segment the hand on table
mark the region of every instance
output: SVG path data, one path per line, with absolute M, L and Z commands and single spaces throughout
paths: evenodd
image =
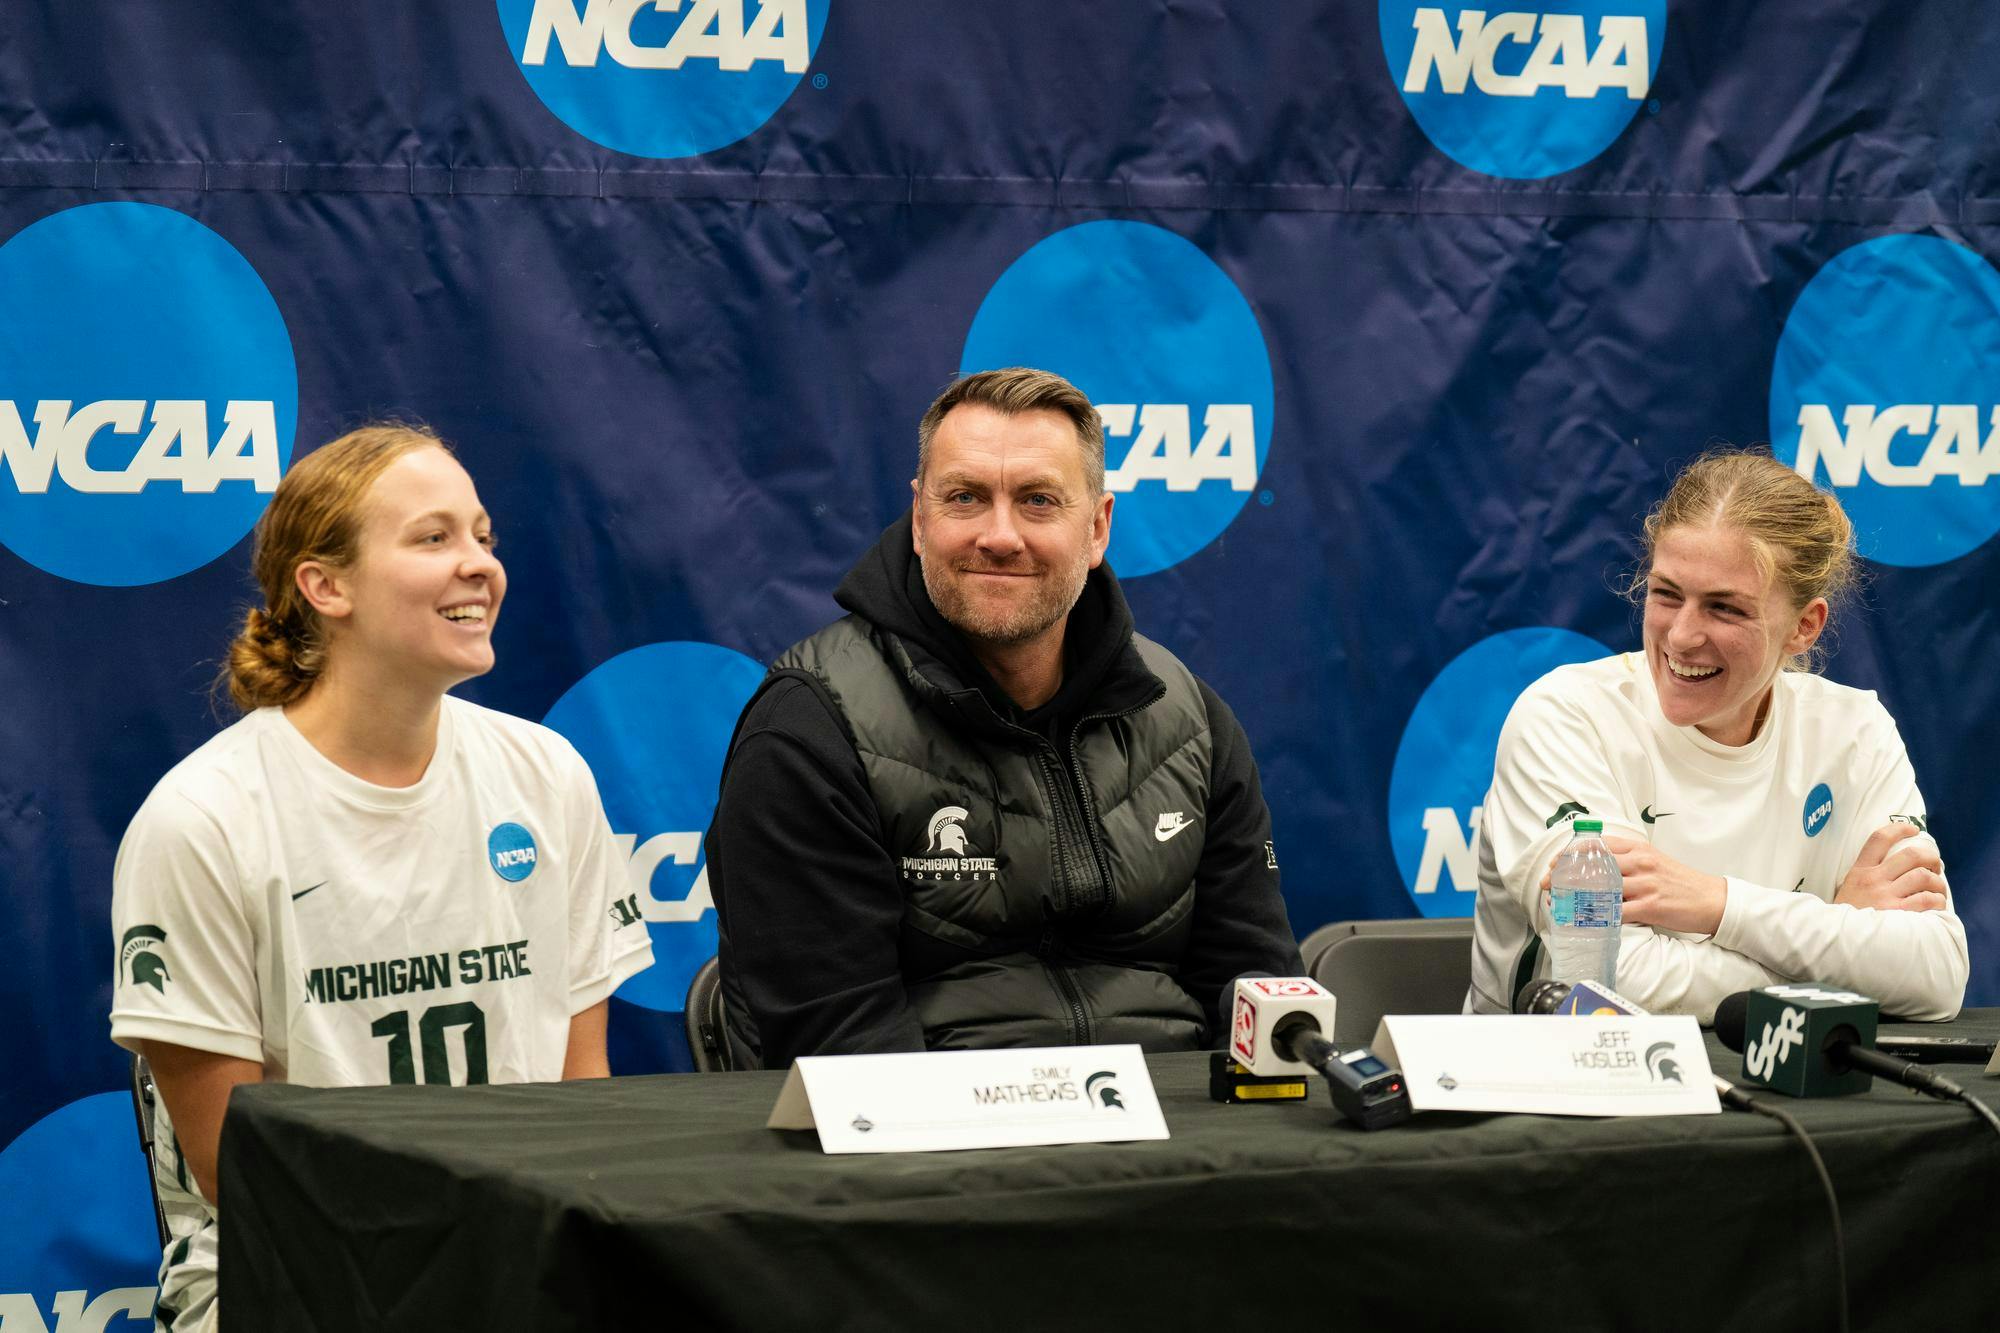
M 1940 855 L 1934 842 L 1924 835 L 1921 842 L 1908 841 L 1923 834 L 1914 824 L 1892 821 L 1871 834 L 1834 896 L 1834 901 L 1858 908 L 1915 911 L 1942 910 L 1947 902 Z
M 1603 840 L 1618 864 L 1623 884 L 1623 922 L 1697 935 L 1712 935 L 1720 924 L 1727 895 L 1727 885 L 1724 877 L 1705 874 L 1664 854 L 1648 842 L 1607 834 Z M 1551 891 L 1550 875 L 1546 871 L 1540 884 L 1544 893 Z

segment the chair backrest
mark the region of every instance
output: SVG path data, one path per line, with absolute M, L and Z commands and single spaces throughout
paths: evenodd
M 1342 921 L 1323 925 L 1309 934 L 1301 944 L 1301 954 L 1308 974 L 1312 974 L 1319 957 L 1337 941 L 1360 935 L 1437 936 L 1469 939 L 1471 935 L 1471 918 L 1398 918 Z
M 1341 922 L 1313 931 L 1301 949 L 1310 975 L 1338 998 L 1333 1042 L 1344 1047 L 1370 1042 L 1383 1014 L 1458 1013 L 1462 1010 L 1471 975 L 1472 919 L 1466 918 Z
M 726 1034 L 718 958 L 712 957 L 697 970 L 690 984 L 686 999 L 684 1018 L 688 1043 L 697 1072 L 719 1072 L 734 1068 Z
M 163 1248 L 170 1239 L 170 1232 L 160 1200 L 154 1167 L 157 1090 L 149 1065 L 144 1056 L 134 1053 L 131 1059 L 131 1086 L 140 1145 L 146 1161 L 147 1177 L 152 1196 L 157 1230 Z

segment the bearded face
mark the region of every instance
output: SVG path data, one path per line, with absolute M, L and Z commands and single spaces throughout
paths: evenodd
M 1045 640 L 1060 644 L 1063 623 L 1081 593 L 1089 571 L 1101 563 L 1109 534 L 1110 496 L 1091 493 L 1075 428 L 1064 414 L 1048 409 L 1008 415 L 979 404 L 960 404 L 943 419 L 933 437 L 925 477 L 919 479 L 912 529 L 927 592 L 942 616 L 978 647 L 1013 648 Z

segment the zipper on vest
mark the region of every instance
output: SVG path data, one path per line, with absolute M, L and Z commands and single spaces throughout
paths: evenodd
M 1077 751 L 1077 741 L 1085 724 L 1120 720 L 1154 705 L 1166 694 L 1164 685 L 1150 697 L 1126 710 L 1088 715 L 1077 720 L 1071 730 L 1066 755 L 1048 738 L 1014 728 L 1034 738 L 1041 773 L 1056 826 L 1054 870 L 1055 911 L 1065 914 L 1074 904 L 1077 878 L 1073 858 L 1088 854 L 1096 868 L 1099 887 L 1096 906 L 1108 907 L 1114 889 L 1087 778 Z M 1087 1008 L 1067 965 L 1053 960 L 1061 945 L 1054 929 L 1044 930 L 1035 951 L 1069 1009 L 1072 1044 L 1089 1045 L 1094 1038 Z
M 1108 907 L 1112 899 L 1111 875 L 1107 857 L 1102 846 L 1101 828 L 1095 812 L 1086 776 L 1076 752 L 1076 741 L 1081 729 L 1081 721 L 1072 732 L 1068 749 L 1068 767 L 1081 812 L 1083 846 L 1095 863 L 1100 891 L 1098 904 L 1100 908 Z
M 1140 712 L 1158 702 L 1166 694 L 1163 686 L 1143 703 L 1120 711 L 1088 715 L 1078 719 L 1072 728 L 1067 749 L 1067 767 L 1081 808 L 1084 842 L 1097 867 L 1102 891 L 1100 906 L 1108 906 L 1112 900 L 1113 888 L 1108 858 L 1102 845 L 1101 828 L 1093 805 L 1089 784 L 1076 748 L 1083 726 L 1091 723 L 1116 721 Z
M 1077 905 L 1078 859 L 1083 854 L 1095 855 L 1094 840 L 1088 827 L 1089 811 L 1078 804 L 1076 793 L 1054 745 L 1045 739 L 1039 739 L 1036 753 L 1054 825 L 1053 892 L 1055 916 L 1065 916 Z
M 1090 1023 L 1081 995 L 1066 965 L 1053 960 L 1059 949 L 1059 943 L 1053 931 L 1045 931 L 1038 942 L 1036 952 L 1057 990 L 1069 1008 L 1071 1045 L 1092 1045 Z

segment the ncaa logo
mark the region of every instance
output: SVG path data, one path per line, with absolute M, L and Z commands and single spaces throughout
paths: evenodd
M 160 1250 L 142 1155 L 136 1151 L 109 1151 L 109 1145 L 136 1145 L 132 1100 L 126 1091 L 91 1095 L 53 1111 L 0 1150 L 0 1329 L 7 1333 L 134 1333 L 152 1328 Z
M 510 883 L 519 883 L 534 872 L 537 862 L 537 849 L 532 833 L 520 824 L 508 822 L 497 826 L 490 832 L 487 845 L 489 863 L 497 875 Z
M 1828 784 L 1820 783 L 1813 788 L 1806 799 L 1802 814 L 1803 827 L 1807 838 L 1816 837 L 1830 825 L 1835 807 L 1833 794 Z
M 1380 34 L 1390 73 L 1418 125 L 1437 148 L 1462 165 L 1492 176 L 1534 180 L 1572 169 L 1598 156 L 1619 136 L 1644 103 L 1655 76 L 1665 33 L 1666 0 L 1527 0 L 1532 7 L 1515 10 L 1404 0 L 1379 0 Z
M 38 220 L 0 245 L 0 302 L 11 316 L 0 325 L 0 544 L 45 571 L 79 583 L 129 587 L 169 579 L 211 562 L 241 540 L 264 510 L 290 458 L 297 421 L 297 380 L 292 344 L 282 316 L 257 272 L 225 239 L 180 212 L 148 204 L 121 202 L 79 206 Z
M 622 983 L 618 998 L 660 1012 L 681 1012 L 694 972 L 717 951 L 717 929 L 703 856 L 703 838 L 712 819 L 724 759 L 738 716 L 767 674 L 764 666 L 733 650 L 701 642 L 666 642 L 629 650 L 598 666 L 557 701 L 543 721 L 575 745 L 594 773 L 609 821 L 628 862 L 634 891 L 652 941 L 656 965 Z
M 1506 716 L 1523 690 L 1556 667 L 1606 657 L 1611 651 L 1587 636 L 1557 628 L 1525 628 L 1498 633 L 1463 651 L 1444 668 L 1422 694 L 1400 740 L 1387 794 L 1391 850 L 1414 902 L 1424 917 L 1471 916 L 1478 883 L 1476 846 L 1497 745 Z
M 672 158 L 704 153 L 739 140 L 761 127 L 796 88 L 819 44 L 831 0 L 498 0 L 499 19 L 510 51 L 534 92 L 547 108 L 574 131 L 603 146 L 643 157 Z
M 1207 546 L 1234 520 L 1258 483 L 1269 451 L 1274 397 L 1269 355 L 1258 321 L 1237 285 L 1205 253 L 1173 232 L 1135 221 L 1097 221 L 1074 226 L 1042 240 L 1012 264 L 987 294 L 968 333 L 960 365 L 964 373 L 1017 365 L 1049 369 L 1072 381 L 1095 403 L 1105 430 L 1106 487 L 1117 496 L 1107 558 L 1119 574 L 1130 577 L 1167 569 Z
M 1932 566 L 1969 553 L 2000 530 L 2000 389 L 1992 372 L 2000 360 L 2000 273 L 1981 255 L 1941 238 L 1901 234 L 1865 242 L 1840 253 L 1810 280 L 1787 318 L 1772 371 L 1769 428 L 1774 453 L 1804 477 L 1836 493 L 1854 524 L 1859 553 L 1878 562 L 1903 566 Z

